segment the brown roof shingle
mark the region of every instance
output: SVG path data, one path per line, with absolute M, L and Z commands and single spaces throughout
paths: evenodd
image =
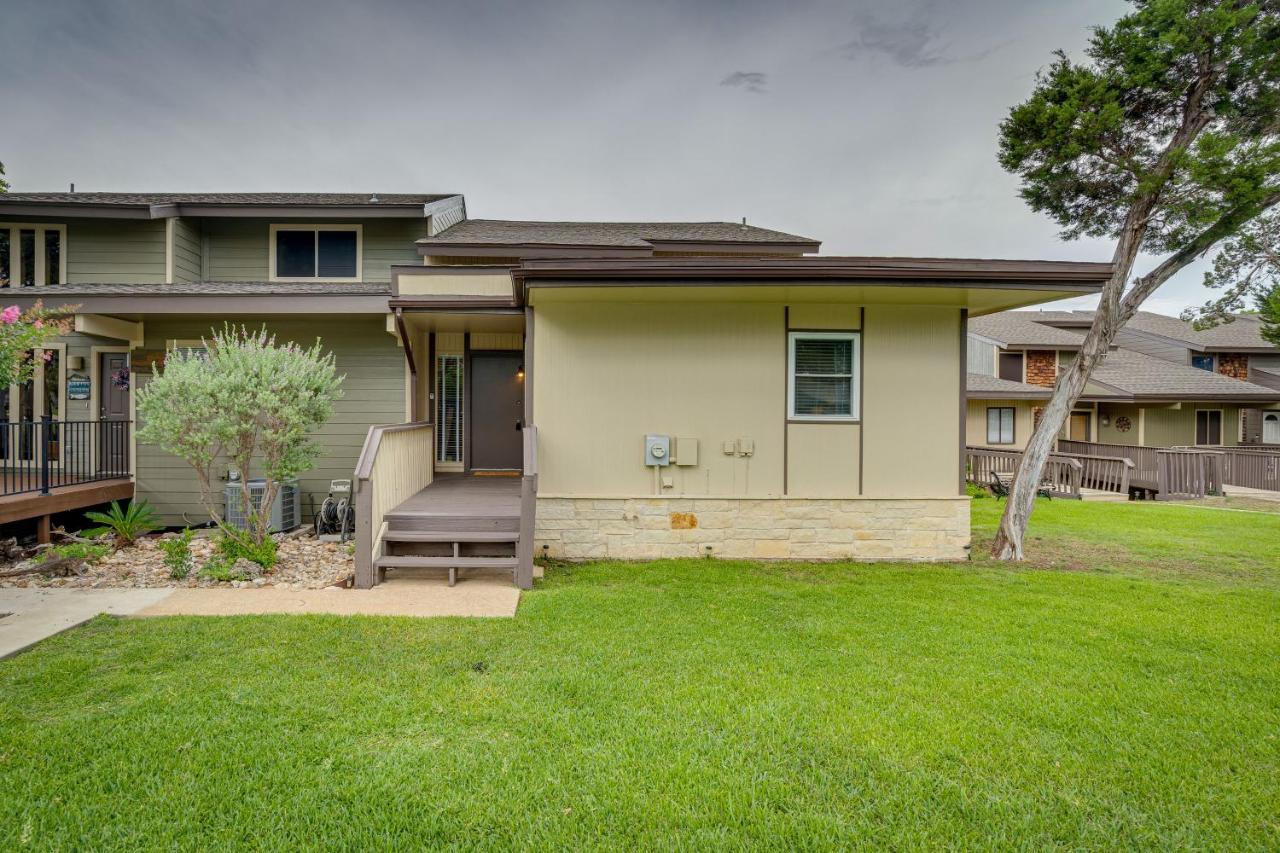
M 545 245 L 623 247 L 646 248 L 653 241 L 743 243 L 761 244 L 776 243 L 811 243 L 816 250 L 819 241 L 793 234 L 737 223 L 715 222 L 570 222 L 467 219 L 436 235 L 420 239 L 418 243 L 425 246 L 445 244 L 506 245 Z
M 426 204 L 451 197 L 455 194 L 352 193 L 289 193 L 283 192 L 221 193 L 124 193 L 102 192 L 8 192 L 0 195 L 0 204 L 70 204 L 138 206 L 173 204 L 214 205 L 333 206 L 351 206 L 372 204 L 403 205 Z M 375 195 L 378 201 L 370 201 Z

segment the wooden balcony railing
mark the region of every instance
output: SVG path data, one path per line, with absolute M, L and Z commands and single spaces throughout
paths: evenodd
M 407 499 L 431 484 L 433 476 L 434 444 L 434 430 L 432 424 L 425 422 L 412 422 L 403 424 L 374 426 L 370 428 L 354 473 L 353 495 L 356 505 L 355 567 L 355 585 L 359 588 L 371 588 L 375 582 L 374 562 L 378 556 L 375 552 L 382 537 L 386 514 Z

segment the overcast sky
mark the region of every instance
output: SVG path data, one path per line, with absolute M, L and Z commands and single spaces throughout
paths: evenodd
M 958 0 L 954 2 L 726 2 L 603 0 L 552 2 L 321 2 L 317 0 L 120 2 L 116 0 L 0 0 L 0 100 L 5 118 L 0 150 L 13 190 L 155 191 L 290 190 L 463 192 L 472 218 L 740 220 L 818 238 L 827 254 L 1110 259 L 1109 242 L 1061 242 L 1052 221 L 1027 209 L 995 158 L 998 122 L 1031 91 L 1034 74 L 1059 46 L 1078 55 L 1092 25 L 1111 22 L 1126 10 L 1121 0 Z M 1147 305 L 1169 313 L 1205 299 L 1198 266 L 1166 285 Z

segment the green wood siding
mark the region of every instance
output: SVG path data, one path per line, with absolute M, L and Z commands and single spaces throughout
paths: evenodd
M 385 331 L 385 317 L 368 315 L 333 319 L 232 318 L 230 322 L 243 323 L 253 328 L 264 324 L 279 337 L 310 345 L 318 335 L 324 346 L 335 353 L 339 374 L 344 376 L 344 398 L 336 404 L 333 418 L 315 434 L 324 450 L 315 468 L 300 477 L 304 520 L 310 522 L 310 514 L 327 493 L 330 479 L 350 478 L 370 425 L 404 422 L 406 392 L 405 359 L 394 338 Z M 154 504 L 164 525 L 197 524 L 208 518 L 199 502 L 199 489 L 188 464 L 155 446 L 137 445 L 137 494 Z M 211 322 L 193 319 L 171 320 L 147 320 L 145 350 L 164 349 L 166 340 L 199 338 L 209 334 Z M 138 374 L 135 381 L 143 385 L 150 375 Z
M 270 224 L 302 223 L 299 220 L 235 219 L 207 219 L 202 222 L 205 241 L 205 279 L 217 281 L 266 281 L 269 276 Z M 426 220 L 379 219 L 350 222 L 362 225 L 363 253 L 362 275 L 364 281 L 379 282 L 389 281 L 391 264 L 421 263 L 414 241 L 425 235 Z
M 174 280 L 179 282 L 201 281 L 202 259 L 202 248 L 201 223 L 197 220 L 179 218 L 174 219 Z
M 1224 445 L 1233 446 L 1239 443 L 1239 407 L 1208 403 L 1200 404 L 1184 403 L 1180 409 L 1160 408 L 1146 408 L 1145 413 L 1144 442 L 1146 446 L 1155 447 L 1188 446 L 1195 444 L 1195 412 L 1199 409 L 1221 409 L 1223 413 L 1222 422 L 1222 437 Z
M 1104 443 L 1133 446 L 1138 445 L 1139 433 L 1139 410 L 1137 406 L 1108 404 L 1100 404 L 1097 422 L 1097 441 Z M 1122 431 L 1117 428 L 1117 419 L 1121 416 L 1129 417 L 1130 429 L 1126 431 Z M 1108 422 L 1105 427 L 1102 423 L 1103 416 L 1107 416 Z M 1148 421 L 1148 431 L 1150 427 L 1150 421 Z
M 66 245 L 67 281 L 71 283 L 163 283 L 165 276 L 165 220 L 83 219 L 68 219 Z

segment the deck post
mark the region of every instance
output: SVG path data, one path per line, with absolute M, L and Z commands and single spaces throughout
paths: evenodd
M 51 428 L 51 417 L 45 414 L 40 421 L 40 438 L 38 443 L 40 448 L 41 482 L 41 494 L 48 495 L 50 490 L 50 471 L 49 448 Z

